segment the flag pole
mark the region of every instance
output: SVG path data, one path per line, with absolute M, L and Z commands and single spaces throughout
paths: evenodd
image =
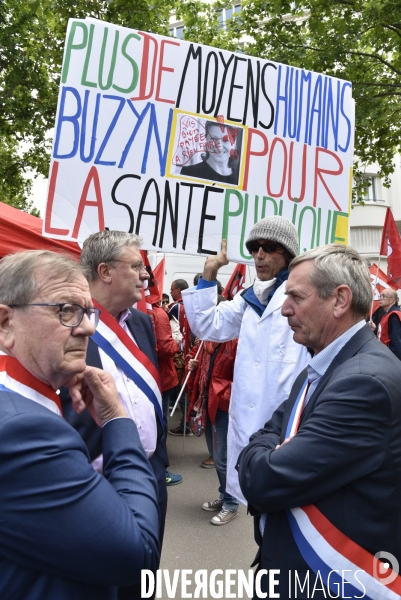
M 181 390 L 177 398 L 173 408 L 169 416 L 173 416 L 174 413 L 176 409 L 178 403 L 184 391 L 186 385 L 188 381 L 191 374 L 191 371 L 189 371 L 182 385 Z M 193 360 L 196 360 L 203 345 L 204 341 L 201 341 L 195 356 Z M 185 429 L 186 415 L 184 415 L 184 431 Z

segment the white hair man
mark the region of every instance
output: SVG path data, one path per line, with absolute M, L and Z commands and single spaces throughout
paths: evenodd
M 401 311 L 399 307 L 398 295 L 396 291 L 390 288 L 385 288 L 382 292 L 380 298 L 380 306 L 386 311 L 380 321 L 378 328 L 377 337 L 383 343 L 401 360 Z
M 0 527 L 0 597 L 30 600 L 109 600 L 116 598 L 117 586 L 138 583 L 142 568 L 155 569 L 159 560 L 157 484 L 140 442 L 137 429 L 121 402 L 110 374 L 85 365 L 88 337 L 94 334 L 99 312 L 93 306 L 88 284 L 81 266 L 68 258 L 48 251 L 27 251 L 4 258 L 0 263 Z M 104 477 L 94 471 L 86 447 L 78 433 L 63 418 L 57 389 L 69 385 L 74 408 L 80 413 L 87 407 L 98 426 L 103 429 Z

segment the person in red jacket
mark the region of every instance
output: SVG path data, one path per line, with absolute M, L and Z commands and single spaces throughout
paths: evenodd
M 219 491 L 220 495 L 218 499 L 203 503 L 202 509 L 206 511 L 219 511 L 211 520 L 212 525 L 226 525 L 238 515 L 238 500 L 226 492 L 227 451 L 227 436 L 229 417 L 228 413 L 236 352 L 238 339 L 235 339 L 224 343 L 204 342 L 197 361 L 190 357 L 187 370 L 196 371 L 188 414 L 189 416 L 197 397 L 205 397 L 207 406 L 207 422 L 205 430 L 206 441 L 210 455 L 214 461 L 219 481 Z M 195 356 L 197 346 L 193 348 Z
M 167 432 L 169 403 L 170 399 L 174 394 L 178 381 L 176 370 L 174 366 L 173 357 L 179 350 L 178 344 L 174 340 L 172 336 L 169 318 L 165 310 L 161 307 L 159 302 L 152 304 L 156 341 L 156 348 L 161 386 L 163 407 L 163 413 L 165 421 L 165 427 Z M 174 474 L 166 469 L 166 486 L 176 485 L 182 482 L 183 478 L 181 474 Z

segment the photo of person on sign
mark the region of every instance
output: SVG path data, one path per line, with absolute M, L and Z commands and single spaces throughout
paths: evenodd
M 180 173 L 181 175 L 195 177 L 199 179 L 205 179 L 234 185 L 238 185 L 239 177 L 240 153 L 242 138 L 242 129 L 214 121 L 205 121 L 205 150 L 201 155 L 201 161 L 195 164 L 182 167 Z

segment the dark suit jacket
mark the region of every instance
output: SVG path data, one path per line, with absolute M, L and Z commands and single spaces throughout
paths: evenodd
M 87 410 L 79 416 L 73 409 L 67 389 L 63 388 L 60 394 L 65 418 L 81 435 L 87 446 L 92 460 L 102 453 L 102 431 L 96 424 Z M 155 474 L 159 487 L 160 527 L 160 544 L 162 544 L 167 506 L 167 498 L 165 470 L 168 465 L 168 458 L 166 446 L 166 434 L 162 424 L 156 412 L 158 432 L 158 438 L 155 452 L 149 461 Z M 127 325 L 141 351 L 157 366 L 157 358 L 154 332 L 152 323 L 149 316 L 138 310 L 132 309 L 131 315 L 127 321 Z M 87 353 L 87 365 L 103 369 L 97 345 L 90 338 Z
M 156 569 L 159 558 L 157 485 L 139 439 L 135 424 L 129 419 L 115 419 L 103 427 L 104 478 L 93 470 L 86 447 L 81 438 L 65 420 L 39 404 L 14 393 L 0 390 L 0 600 L 115 600 L 118 586 L 130 584 L 140 580 L 140 569 Z
M 264 569 L 280 569 L 280 588 L 276 588 L 284 598 L 288 597 L 288 570 L 308 571 L 308 566 L 303 559 L 293 538 L 285 510 L 313 503 L 341 531 L 372 554 L 382 551 L 391 552 L 401 563 L 401 362 L 376 339 L 369 327 L 365 326 L 355 334 L 334 359 L 303 411 L 299 429 L 294 438 L 276 451 L 275 446 L 283 442 L 291 411 L 300 389 L 306 378 L 306 370 L 300 374 L 293 386 L 289 399 L 278 408 L 263 429 L 254 434 L 239 458 L 239 478 L 242 490 L 255 514 L 268 513 L 263 541 L 256 526 L 255 535 L 261 545 L 260 566 Z

